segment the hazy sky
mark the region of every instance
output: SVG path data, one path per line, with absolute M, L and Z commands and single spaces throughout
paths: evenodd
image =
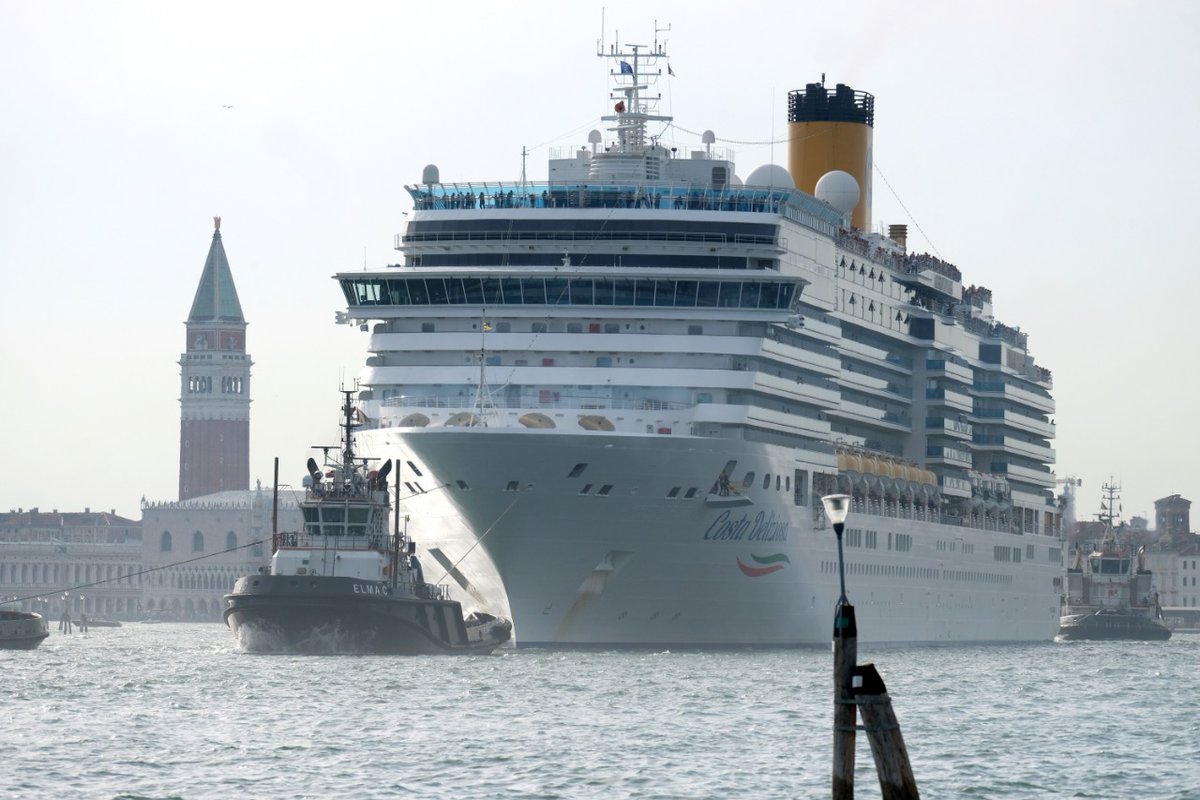
M 393 240 L 412 205 L 402 185 L 419 181 L 424 164 L 437 163 L 443 180 L 518 180 L 521 147 L 530 147 L 529 177 L 544 177 L 549 146 L 582 144 L 608 108 L 606 63 L 594 56 L 602 21 L 625 42 L 648 43 L 657 19 L 676 74 L 664 91 L 664 109 L 676 117 L 675 145 L 697 144 L 686 131 L 712 130 L 735 154 L 739 175 L 786 155 L 785 138 L 787 92 L 825 76 L 876 95 L 874 223 L 909 223 L 911 249 L 934 252 L 963 269 L 964 281 L 992 288 L 996 317 L 1029 333 L 1031 354 L 1055 375 L 1058 475 L 1082 477 L 1081 517 L 1096 511 L 1100 486 L 1111 474 L 1124 485 L 1124 513 L 1153 515 L 1153 500 L 1175 492 L 1200 501 L 1196 341 L 1198 275 L 1200 4 L 1185 2 L 790 2 L 284 3 L 0 2 L 0 270 L 0 368 L 4 461 L 0 508 L 108 509 L 139 519 L 139 500 L 177 499 L 180 367 L 184 327 L 217 216 L 245 315 L 252 358 L 251 476 L 270 484 L 273 457 L 281 457 L 282 482 L 297 483 L 310 446 L 336 437 L 338 386 L 357 376 L 368 334 L 333 322 L 343 303 L 332 273 L 396 262 Z

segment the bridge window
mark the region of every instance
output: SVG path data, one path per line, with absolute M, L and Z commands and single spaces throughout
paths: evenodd
M 789 308 L 797 289 L 795 282 L 776 280 L 690 280 L 627 278 L 615 280 L 555 277 L 551 278 L 495 279 L 465 278 L 428 279 L 422 278 L 348 278 L 343 281 L 344 293 L 352 306 L 390 305 L 521 305 L 637 306 L 770 309 L 777 310 Z M 433 323 L 423 323 L 422 332 L 433 332 Z M 192 391 L 205 391 L 203 383 L 198 383 Z

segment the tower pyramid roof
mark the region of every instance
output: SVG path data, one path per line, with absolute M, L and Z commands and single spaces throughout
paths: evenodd
M 220 232 L 220 217 L 214 217 L 214 231 L 211 245 L 188 319 L 188 323 L 220 321 L 224 322 L 245 323 L 245 321 L 224 249 Z

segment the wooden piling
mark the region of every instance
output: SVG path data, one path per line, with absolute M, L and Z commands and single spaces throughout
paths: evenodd
M 854 695 L 875 764 L 880 784 L 882 800 L 919 800 L 919 794 L 897 718 L 893 709 L 883 680 L 872 663 L 855 667 Z
M 848 604 L 839 604 L 835 611 L 833 634 L 834 674 L 834 701 L 832 795 L 833 800 L 853 800 L 856 717 L 856 701 L 853 685 L 857 654 L 857 632 L 854 607 Z
M 821 497 L 837 539 L 840 594 L 835 610 L 833 631 L 834 699 L 832 778 L 832 800 L 853 800 L 856 725 L 860 709 L 880 782 L 883 800 L 920 800 L 899 727 L 883 682 L 873 665 L 857 666 L 857 631 L 854 608 L 847 599 L 843 553 L 843 531 L 852 498 L 841 493 Z

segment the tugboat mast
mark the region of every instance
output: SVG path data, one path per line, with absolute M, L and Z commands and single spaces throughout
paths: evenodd
M 352 431 L 356 426 L 353 421 L 354 409 L 352 403 L 352 397 L 353 391 L 342 389 L 344 400 L 343 410 L 344 416 L 343 429 L 344 427 L 342 461 L 344 469 L 352 471 L 354 462 L 353 439 Z
M 1120 513 L 1119 505 L 1121 486 L 1110 482 L 1103 485 L 1102 490 L 1105 499 L 1101 504 L 1101 511 L 1094 515 L 1109 528 L 1115 528 L 1114 523 L 1119 519 Z

